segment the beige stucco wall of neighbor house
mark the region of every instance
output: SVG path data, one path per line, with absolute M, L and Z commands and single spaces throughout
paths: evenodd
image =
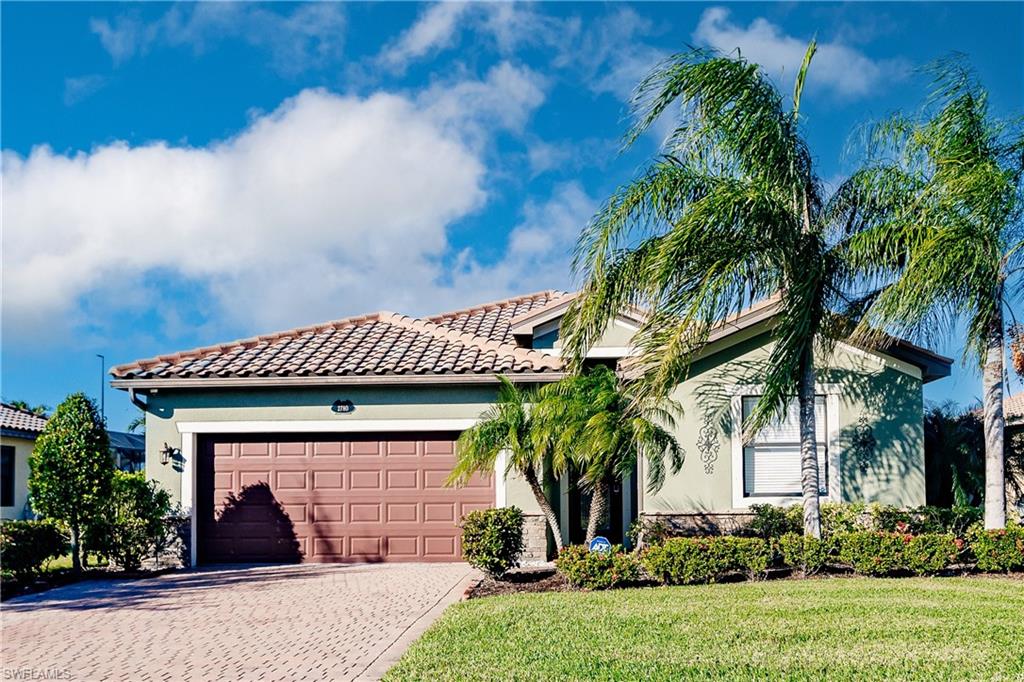
M 923 442 L 923 413 L 920 370 L 911 365 L 885 356 L 842 345 L 837 348 L 827 367 L 818 368 L 818 382 L 838 394 L 838 427 L 834 442 L 838 449 L 841 499 L 911 506 L 925 504 L 925 464 Z M 734 504 L 733 451 L 731 402 L 737 386 L 759 385 L 759 368 L 772 349 L 770 340 L 762 326 L 739 332 L 708 348 L 694 367 L 688 379 L 676 389 L 672 397 L 685 407 L 685 415 L 677 422 L 676 435 L 686 451 L 686 461 L 678 474 L 669 474 L 660 492 L 639 491 L 641 513 L 689 513 L 741 511 L 743 506 Z M 862 416 L 870 428 L 877 443 L 863 470 L 850 451 Z M 712 436 L 699 445 L 702 428 Z
M 0 438 L 0 444 L 13 446 L 15 450 L 14 483 L 14 505 L 0 507 L 0 518 L 7 520 L 15 520 L 33 517 L 30 510 L 26 510 L 28 495 L 27 483 L 29 474 L 29 466 L 28 459 L 34 448 L 34 440 L 30 439 L 4 436 Z
M 341 423 L 347 420 L 477 419 L 495 399 L 495 385 L 469 386 L 452 385 L 441 387 L 422 387 L 408 386 L 281 389 L 210 390 L 163 389 L 148 396 L 149 406 L 146 421 L 146 473 L 172 493 L 176 500 L 181 500 L 182 470 L 180 463 L 160 464 L 160 452 L 166 444 L 180 450 L 183 444 L 177 425 L 182 422 L 327 420 Z M 525 482 L 511 478 L 506 485 L 506 504 L 519 506 L 528 513 L 539 511 Z M 348 414 L 335 414 L 330 407 L 339 399 L 352 401 L 356 409 Z

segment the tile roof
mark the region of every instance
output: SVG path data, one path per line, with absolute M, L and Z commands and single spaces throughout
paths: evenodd
M 571 295 L 560 291 L 548 290 L 540 292 L 480 305 L 461 310 L 443 313 L 426 318 L 431 322 L 510 344 L 514 344 L 511 324 L 513 319 L 547 306 Z
M 116 367 L 111 372 L 116 379 L 167 379 L 204 378 L 453 375 L 559 372 L 561 368 L 560 358 L 542 352 L 518 347 L 511 341 L 508 320 L 535 305 L 542 305 L 558 292 L 542 292 L 424 319 L 420 319 L 389 312 L 380 312 L 137 361 Z
M 5 403 L 0 403 L 0 429 L 22 432 L 29 434 L 37 434 L 41 432 L 46 424 L 47 418 Z
M 1024 391 L 1015 395 L 1004 397 L 1004 402 L 1003 406 L 1004 412 L 1004 417 L 1007 423 L 1013 423 L 1024 422 Z

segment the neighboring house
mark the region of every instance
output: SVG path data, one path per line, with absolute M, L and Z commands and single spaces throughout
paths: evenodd
M 33 451 L 36 439 L 46 425 L 47 418 L 2 402 L 0 409 L 2 428 L 0 435 L 0 449 L 2 456 L 0 463 L 0 518 L 5 520 L 18 519 L 29 519 L 34 517 L 28 498 L 29 456 Z M 145 438 L 135 434 L 109 431 L 110 449 L 116 467 L 126 471 L 142 471 L 145 463 Z
M 445 488 L 458 434 L 474 423 L 495 397 L 498 373 L 524 384 L 543 384 L 563 377 L 559 323 L 575 295 L 547 291 L 421 319 L 381 312 L 138 361 L 114 368 L 112 386 L 129 391 L 133 401 L 146 411 L 146 470 L 192 512 L 193 557 L 200 562 L 272 560 L 342 561 L 454 560 L 460 556 L 458 520 L 471 509 L 515 504 L 526 511 L 529 559 L 544 559 L 546 532 L 534 500 L 522 480 L 504 476 L 502 462 L 491 480 L 477 479 L 463 489 Z M 795 413 L 745 446 L 736 427 L 759 393 L 759 363 L 767 357 L 776 303 L 768 300 L 717 326 L 686 381 L 673 394 L 687 410 L 676 432 L 687 454 L 684 466 L 656 494 L 645 491 L 643 468 L 614 489 L 611 513 L 601 532 L 618 542 L 637 515 L 672 517 L 676 522 L 728 524 L 747 513 L 751 504 L 799 502 L 800 482 Z M 840 344 L 828 367 L 820 368 L 818 420 L 823 498 L 917 505 L 925 503 L 922 384 L 949 375 L 951 360 L 899 340 L 882 352 Z M 568 541 L 580 540 L 589 503 L 569 475 L 546 483 Z M 586 362 L 614 364 L 633 353 L 629 342 L 641 321 L 638 311 L 615 319 Z
M 131 472 L 140 472 L 145 470 L 145 436 L 128 432 L 108 431 L 108 435 L 111 452 L 115 459 L 115 466 L 122 471 Z
M 1006 474 L 1007 482 L 1006 491 L 1008 507 L 1016 510 L 1019 517 L 1024 520 L 1024 392 L 1004 398 L 1004 415 L 1006 426 L 1005 440 L 1010 446 L 1005 449 L 1014 453 L 1013 459 L 1006 462 Z
M 5 403 L 0 403 L 0 518 L 6 520 L 32 518 L 33 514 L 28 504 L 27 484 L 29 472 L 28 458 L 34 447 L 34 442 L 45 426 L 47 418 Z

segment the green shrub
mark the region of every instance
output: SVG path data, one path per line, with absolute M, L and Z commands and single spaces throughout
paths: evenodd
M 463 555 L 468 563 L 496 578 L 502 576 L 510 569 L 517 566 L 524 547 L 523 532 L 523 515 L 521 510 L 515 507 L 504 507 L 473 511 L 462 519 L 462 543 Z
M 137 570 L 154 549 L 162 543 L 167 532 L 166 519 L 171 511 L 170 495 L 154 481 L 146 481 L 144 473 L 129 473 L 117 471 L 113 477 L 109 502 L 100 515 L 91 521 L 86 532 L 86 543 L 89 548 L 106 556 L 115 564 L 126 570 Z
M 634 548 L 662 544 L 676 533 L 673 528 L 667 521 L 655 518 L 649 518 L 641 516 L 632 523 L 627 536 Z
M 820 505 L 821 519 L 821 529 L 823 537 L 830 537 L 838 534 L 858 531 L 866 529 L 868 522 L 865 514 L 866 508 L 863 503 L 843 503 L 827 502 Z
M 1005 572 L 1013 570 L 1024 569 L 1024 526 L 1016 524 L 1009 524 L 1006 529 L 992 530 L 986 530 L 979 526 L 972 528 L 968 533 L 969 546 L 977 561 L 977 568 L 982 571 L 999 572 Z
M 37 572 L 48 560 L 64 555 L 69 549 L 68 538 L 52 521 L 4 521 L 0 526 L 0 563 L 5 571 L 9 571 L 20 577 L 26 577 Z
M 766 504 L 757 504 L 750 507 L 750 511 L 754 514 L 754 518 L 747 524 L 744 530 L 747 534 L 767 540 L 780 537 L 785 534 L 802 532 L 803 528 L 802 509 L 799 505 L 794 506 L 782 507 Z
M 857 531 L 838 535 L 839 551 L 840 559 L 857 573 L 865 575 L 886 575 L 907 569 L 903 550 L 913 536 L 879 531 Z
M 960 549 L 956 538 L 952 534 L 930 533 L 926 533 L 913 536 L 904 548 L 904 553 L 906 568 L 919 575 L 926 575 L 938 573 L 956 562 Z
M 634 554 L 625 552 L 621 546 L 615 545 L 609 553 L 591 552 L 585 545 L 574 545 L 564 549 L 555 560 L 556 567 L 569 583 L 575 587 L 591 590 L 609 589 L 621 585 L 639 582 L 641 577 L 640 566 Z
M 672 538 L 660 546 L 651 547 L 644 553 L 642 561 L 647 572 L 658 581 L 667 584 L 691 584 L 713 582 L 725 574 L 743 570 L 751 579 L 763 576 L 768 567 L 771 556 L 768 543 L 760 538 L 747 538 L 727 536 L 694 538 Z
M 835 559 L 837 542 L 834 537 L 827 537 L 820 539 L 795 533 L 790 533 L 778 538 L 778 545 L 782 560 L 785 566 L 801 569 L 806 576 L 816 574 Z

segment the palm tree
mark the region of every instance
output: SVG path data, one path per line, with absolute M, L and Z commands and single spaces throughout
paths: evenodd
M 635 396 L 613 371 L 603 366 L 597 366 L 586 373 L 573 375 L 539 390 L 541 399 L 535 410 L 537 429 L 536 442 L 544 443 L 560 462 L 572 462 L 582 474 L 582 480 L 592 493 L 586 536 L 587 544 L 595 537 L 599 522 L 608 512 L 610 484 L 628 475 L 642 457 L 647 463 L 649 492 L 657 492 L 664 483 L 666 457 L 674 474 L 683 464 L 684 452 L 670 431 L 675 425 L 675 416 L 681 412 L 677 402 L 665 399 L 652 399 Z
M 28 402 L 21 400 L 10 401 L 9 405 L 15 408 L 34 414 L 38 416 L 45 417 L 50 410 L 49 406 L 42 404 L 31 406 Z
M 1021 285 L 1011 280 L 1019 274 L 1022 251 L 1022 175 L 1024 171 L 1024 136 L 1018 123 L 997 120 L 989 114 L 987 93 L 958 58 L 935 63 L 932 95 L 918 116 L 897 116 L 873 127 L 868 138 L 868 164 L 845 184 L 847 222 L 856 233 L 849 242 L 854 263 L 882 285 L 858 328 L 858 336 L 868 340 L 885 330 L 901 336 L 928 337 L 948 333 L 955 319 L 967 320 L 965 358 L 982 366 L 985 449 L 985 527 L 1005 528 L 1005 499 L 1003 390 L 1006 314 Z
M 448 479 L 448 485 L 464 484 L 475 473 L 492 474 L 500 454 L 507 454 L 506 473 L 514 471 L 522 476 L 529 486 L 553 536 L 557 552 L 562 551 L 562 538 L 558 519 L 545 494 L 541 480 L 546 465 L 557 474 L 560 462 L 535 442 L 535 422 L 531 414 L 532 404 L 536 402 L 535 392 L 521 389 L 505 377 L 499 376 L 500 386 L 496 403 L 486 410 L 478 423 L 461 434 L 457 444 L 457 462 Z
M 805 78 L 816 47 L 812 41 L 798 72 L 791 107 L 787 109 L 776 87 L 759 68 L 740 57 L 697 49 L 670 57 L 639 84 L 632 102 L 636 122 L 625 140 L 630 146 L 664 114 L 677 114 L 677 120 L 659 155 L 639 178 L 616 191 L 583 232 L 577 246 L 574 269 L 584 277 L 582 293 L 568 313 L 567 350 L 577 363 L 617 313 L 629 306 L 645 307 L 650 313 L 633 340 L 640 354 L 634 361 L 640 390 L 650 396 L 666 395 L 684 378 L 694 354 L 705 344 L 713 324 L 755 302 L 778 292 L 780 309 L 771 332 L 774 343 L 763 372 L 763 392 L 743 429 L 748 437 L 782 414 L 795 395 L 799 402 L 802 493 L 805 534 L 820 537 L 818 462 L 815 440 L 815 357 L 829 354 L 845 327 L 831 311 L 841 303 L 846 267 L 834 245 L 832 213 L 801 131 L 800 104 Z

